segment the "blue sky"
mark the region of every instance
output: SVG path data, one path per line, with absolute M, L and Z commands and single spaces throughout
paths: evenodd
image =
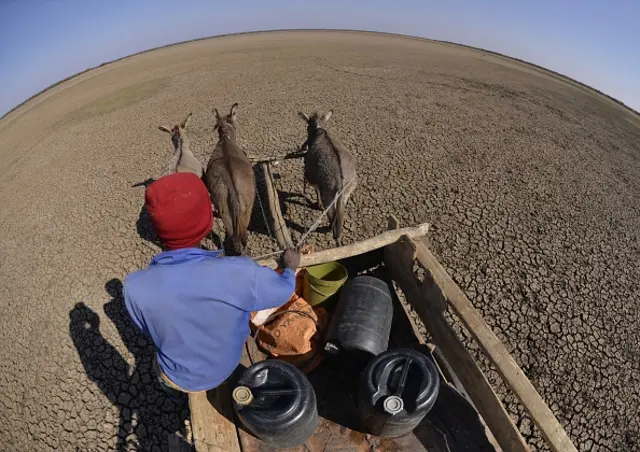
M 470 1 L 442 1 L 316 0 L 312 2 L 276 0 L 232 1 L 194 0 L 175 1 L 157 0 L 100 1 L 84 0 L 0 0 L 0 115 L 50 84 L 92 66 L 149 48 L 194 38 L 241 31 L 283 28 L 348 28 L 395 32 L 473 45 L 520 58 L 560 72 L 598 89 L 640 111 L 640 2 L 613 0 L 608 2 L 588 1 L 533 1 L 528 4 L 506 0 Z

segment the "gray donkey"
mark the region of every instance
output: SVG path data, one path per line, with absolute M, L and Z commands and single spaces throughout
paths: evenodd
M 229 114 L 221 117 L 218 110 L 214 108 L 216 120 L 215 130 L 218 134 L 219 140 L 211 156 L 203 179 L 210 193 L 212 202 L 219 213 L 225 228 L 226 240 L 230 242 L 234 254 L 242 254 L 246 248 L 248 236 L 248 227 L 252 212 L 255 195 L 255 178 L 252 165 L 245 153 L 236 142 L 236 131 L 237 119 L 236 112 L 238 104 L 234 103 Z
M 309 117 L 300 111 L 299 116 L 307 122 L 307 139 L 300 149 L 309 148 L 304 160 L 305 187 L 307 181 L 315 188 L 318 208 L 329 208 L 336 195 L 340 195 L 333 207 L 327 212 L 337 246 L 342 246 L 342 232 L 346 203 L 357 185 L 356 166 L 354 158 L 348 150 L 333 138 L 329 134 L 321 125 L 331 118 L 333 111 L 331 110 L 323 115 L 315 113 Z
M 190 143 L 186 134 L 185 130 L 193 115 L 189 113 L 182 123 L 170 129 L 164 126 L 159 126 L 159 129 L 170 134 L 172 143 L 174 147 L 174 154 L 169 167 L 169 173 L 182 172 L 192 172 L 201 178 L 203 174 L 203 168 L 201 163 L 193 154 L 190 149 Z

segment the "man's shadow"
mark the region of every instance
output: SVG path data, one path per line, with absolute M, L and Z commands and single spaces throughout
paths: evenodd
M 137 450 L 167 450 L 169 437 L 175 433 L 184 429 L 184 422 L 188 415 L 187 398 L 176 400 L 169 397 L 160 386 L 152 368 L 155 352 L 152 344 L 136 327 L 130 319 L 126 310 L 122 294 L 122 281 L 113 278 L 104 286 L 112 298 L 104 307 L 105 313 L 115 325 L 126 347 L 136 360 L 133 369 L 114 347 L 100 333 L 100 316 L 83 303 L 77 303 L 70 312 L 69 332 L 87 375 L 99 388 L 108 400 L 120 409 L 118 438 L 113 448 L 117 451 L 125 451 L 130 443 L 135 443 L 137 438 Z

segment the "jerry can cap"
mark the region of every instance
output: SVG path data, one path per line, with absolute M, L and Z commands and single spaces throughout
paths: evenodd
M 251 391 L 248 387 L 244 386 L 238 386 L 232 391 L 232 396 L 235 402 L 241 405 L 245 406 L 250 404 L 253 400 L 253 395 Z
M 383 407 L 385 411 L 389 414 L 394 415 L 400 413 L 404 408 L 404 402 L 400 397 L 395 395 L 390 396 L 386 397 L 383 403 Z

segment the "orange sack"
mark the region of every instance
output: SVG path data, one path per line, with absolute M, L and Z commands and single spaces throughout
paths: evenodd
M 328 323 L 328 314 L 324 308 L 313 309 L 311 305 L 299 295 L 302 290 L 302 283 L 304 276 L 304 271 L 299 271 L 296 276 L 296 290 L 288 302 L 270 315 L 268 321 L 258 327 L 251 321 L 251 328 L 254 333 L 259 329 L 256 339 L 257 346 L 274 358 L 282 359 L 295 365 L 305 372 L 313 370 L 322 360 L 322 356 L 318 352 L 322 347 L 322 339 Z M 257 313 L 251 313 L 251 320 L 255 318 Z

